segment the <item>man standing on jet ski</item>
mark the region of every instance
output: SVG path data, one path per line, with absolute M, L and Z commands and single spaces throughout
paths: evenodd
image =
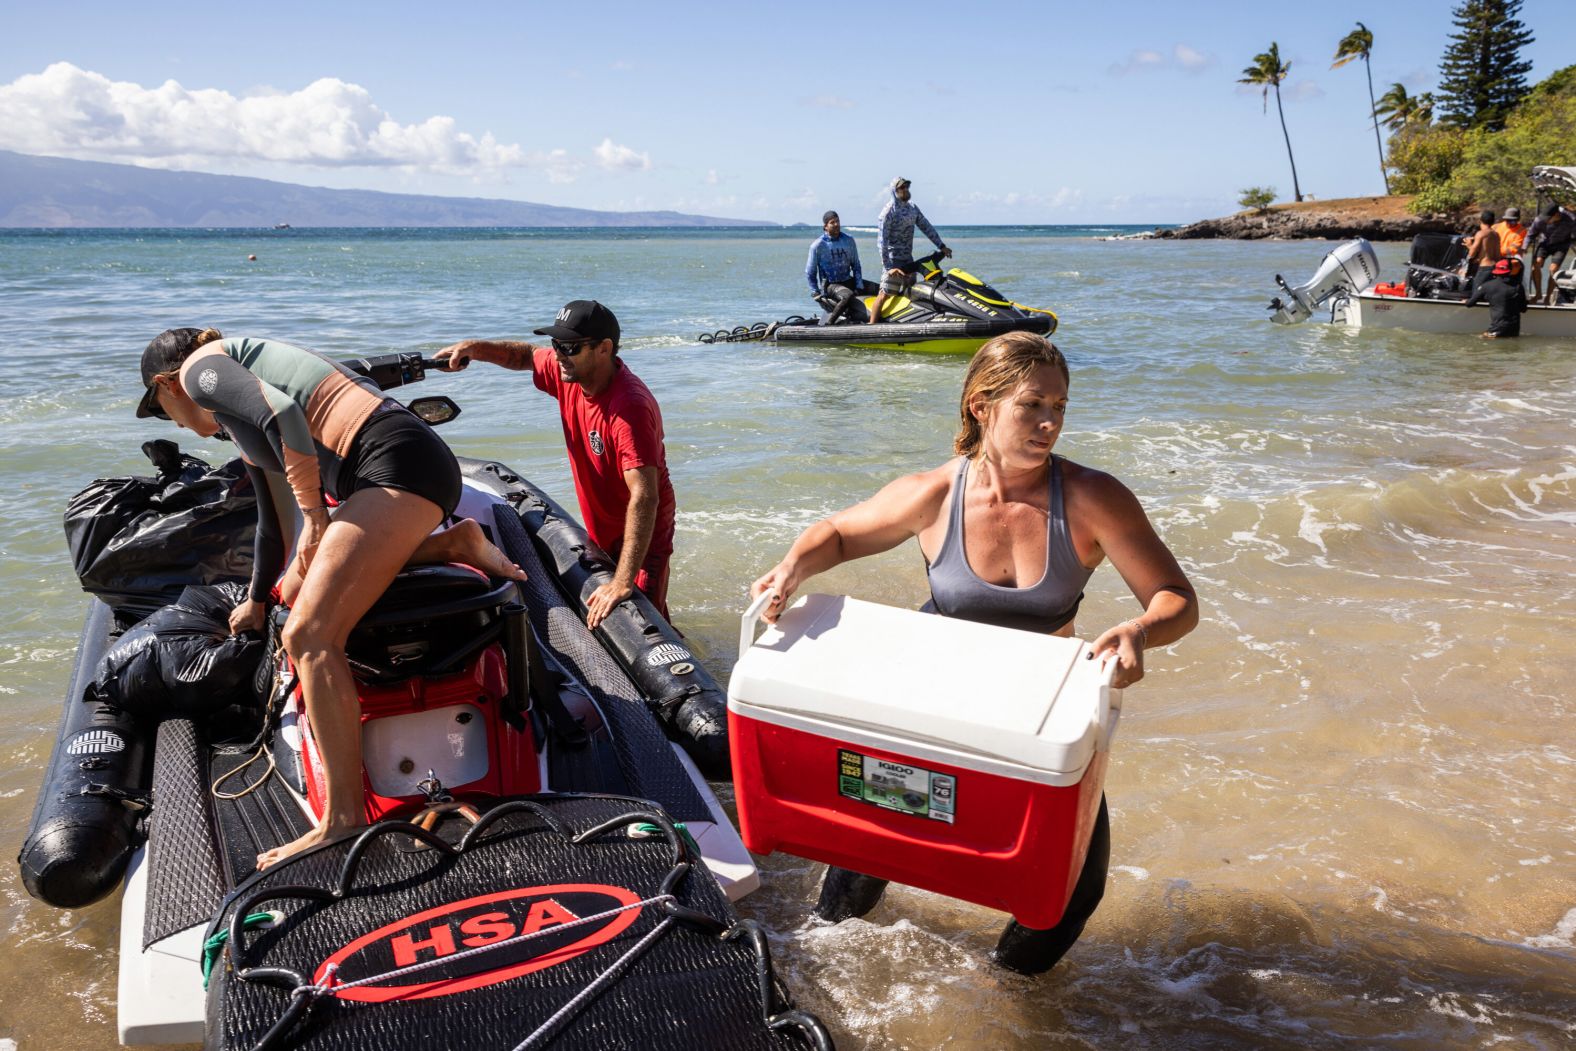
M 863 290 L 862 272 L 856 244 L 852 237 L 842 232 L 837 211 L 829 210 L 823 214 L 823 235 L 814 240 L 810 248 L 805 274 L 813 299 L 827 310 L 825 324 L 835 324 Z
M 891 184 L 892 198 L 879 215 L 877 244 L 884 273 L 879 293 L 871 307 L 869 323 L 879 322 L 885 299 L 890 295 L 901 294 L 917 269 L 913 256 L 913 235 L 916 224 L 945 257 L 950 258 L 952 253 L 917 206 L 910 203 L 910 180 L 899 176 Z

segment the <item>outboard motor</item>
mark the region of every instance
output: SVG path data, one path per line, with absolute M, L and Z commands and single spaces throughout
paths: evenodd
M 1279 274 L 1274 280 L 1291 301 L 1274 298 L 1269 306 L 1273 313 L 1271 320 L 1279 324 L 1294 324 L 1308 319 L 1315 309 L 1339 293 L 1349 294 L 1366 290 L 1378 282 L 1379 266 L 1375 251 L 1366 239 L 1359 238 L 1341 245 L 1327 255 L 1313 277 L 1301 286 L 1290 287 Z

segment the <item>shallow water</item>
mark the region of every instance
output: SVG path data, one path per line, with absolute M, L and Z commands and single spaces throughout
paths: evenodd
M 1079 944 L 1049 976 L 1024 980 L 985 961 L 1003 916 L 897 886 L 868 919 L 830 927 L 805 922 L 820 867 L 781 855 L 763 860 L 767 886 L 742 908 L 773 927 L 776 962 L 794 991 L 851 1048 L 1565 1047 L 1576 1041 L 1576 720 L 1569 683 L 1576 674 L 1576 377 L 1570 344 L 1271 327 L 1264 310 L 1276 271 L 1300 281 L 1328 247 L 1319 243 L 1104 242 L 1042 230 L 947 231 L 960 263 L 1025 302 L 1057 309 L 1074 382 L 1062 454 L 1117 474 L 1138 494 L 1202 594 L 1204 622 L 1128 692 L 1109 776 L 1113 868 L 1106 898 Z M 465 336 L 526 337 L 568 298 L 595 295 L 619 312 L 629 361 L 662 401 L 680 518 L 670 600 L 677 621 L 725 684 L 746 584 L 774 563 L 800 528 L 896 476 L 946 459 L 964 360 L 893 353 L 698 344 L 697 332 L 808 311 L 800 274 L 808 233 L 259 233 L 0 235 L 0 460 L 5 488 L 0 573 L 12 613 L 0 626 L 0 847 L 0 1049 L 113 1046 L 115 904 L 61 913 L 28 900 L 12 866 L 51 746 L 84 608 L 59 531 L 64 500 L 94 477 L 143 471 L 137 445 L 168 427 L 132 419 L 139 348 L 164 326 L 193 323 L 289 339 L 343 356 L 436 347 Z M 454 395 L 466 413 L 444 431 L 459 452 L 500 458 L 573 504 L 554 407 L 518 375 L 477 369 L 414 390 Z M 912 547 L 829 573 L 813 587 L 909 606 L 924 597 L 923 565 Z M 1136 610 L 1118 575 L 1104 568 L 1094 576 L 1078 627 L 1089 638 Z M 1405 250 L 1381 245 L 1381 260 L 1394 273 Z M 223 459 L 223 444 L 196 442 L 191 451 Z

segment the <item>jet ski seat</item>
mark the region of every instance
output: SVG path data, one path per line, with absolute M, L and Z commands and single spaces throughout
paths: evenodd
M 367 681 L 384 681 L 416 675 L 439 675 L 460 670 L 466 659 L 501 636 L 504 606 L 517 600 L 517 586 L 510 580 L 494 580 L 471 567 L 451 564 L 410 567 L 402 571 L 351 633 L 346 650 L 357 676 Z
M 493 581 L 479 570 L 461 564 L 439 564 L 411 567 L 400 572 L 385 592 L 362 619 L 358 628 L 373 627 L 463 614 L 500 606 L 514 599 L 516 585 L 506 580 Z

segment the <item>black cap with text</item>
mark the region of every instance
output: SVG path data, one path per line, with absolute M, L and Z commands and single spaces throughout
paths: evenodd
M 544 335 L 566 342 L 571 341 L 612 339 L 616 348 L 620 337 L 620 326 L 613 312 L 599 302 L 592 300 L 576 300 L 565 305 L 558 313 L 552 324 L 534 330 L 535 335 Z

